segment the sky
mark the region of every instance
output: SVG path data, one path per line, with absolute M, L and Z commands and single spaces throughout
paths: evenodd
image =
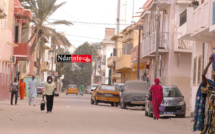
M 64 5 L 55 12 L 50 18 L 50 19 L 54 20 L 58 19 L 63 20 L 67 20 L 73 22 L 73 25 L 69 26 L 56 26 L 54 27 L 57 31 L 62 32 L 64 32 L 66 36 L 74 47 L 76 47 L 76 48 L 81 45 L 85 42 L 93 43 L 94 42 L 100 42 L 104 39 L 105 33 L 105 28 L 116 28 L 116 25 L 103 25 L 104 23 L 107 24 L 116 24 L 117 12 L 117 1 L 119 0 L 58 0 L 57 4 L 58 3 L 65 2 L 67 3 Z M 133 0 L 121 0 L 121 4 L 120 19 L 122 26 L 121 24 L 120 30 L 123 30 L 125 28 L 125 24 L 130 24 L 132 23 L 133 1 Z M 142 7 L 146 0 L 134 0 L 135 5 L 134 8 L 134 13 L 142 11 L 143 10 L 138 8 Z M 134 21 L 138 21 L 137 17 Z M 137 15 L 136 13 L 135 16 Z

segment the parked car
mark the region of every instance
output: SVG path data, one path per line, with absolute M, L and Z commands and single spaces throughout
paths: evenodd
M 160 104 L 165 106 L 165 110 L 164 112 L 160 112 L 160 114 L 171 115 L 176 115 L 176 117 L 185 117 L 186 111 L 186 104 L 184 100 L 184 98 L 181 93 L 179 89 L 175 86 L 163 86 L 163 92 L 164 100 L 164 104 Z M 145 113 L 146 116 L 153 117 L 153 109 L 152 102 L 148 100 L 148 95 L 146 95 Z
M 123 89 L 122 90 L 120 101 L 121 102 L 120 106 L 123 110 L 124 109 L 128 106 L 145 106 L 145 96 L 148 92 L 148 90 L 150 86 L 150 84 L 149 83 L 145 81 L 136 80 L 134 81 L 127 81 L 125 84 Z
M 89 85 L 87 85 L 85 91 L 86 94 L 91 94 L 92 93 L 91 88 L 91 86 Z
M 91 94 L 92 94 L 92 91 L 96 89 L 99 85 L 100 84 L 92 84 L 90 87 L 90 89 L 88 93 Z
M 124 88 L 124 83 L 114 83 L 114 85 L 117 89 L 119 91 L 120 97 L 121 99 L 121 94 Z
M 45 82 L 40 82 L 39 84 L 38 82 L 37 89 L 37 94 L 43 94 L 45 86 Z
M 112 105 L 110 106 L 118 106 L 119 100 L 119 93 L 116 89 L 115 86 L 105 85 L 100 85 L 95 89 L 93 90 L 91 98 L 91 104 L 99 105 L 97 104 L 100 103 L 108 103 Z
M 79 92 L 78 87 L 76 84 L 69 84 L 67 87 L 66 95 L 70 94 L 74 94 L 78 95 Z

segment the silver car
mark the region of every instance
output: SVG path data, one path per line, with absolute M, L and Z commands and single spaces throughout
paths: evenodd
M 87 93 L 92 94 L 92 91 L 96 89 L 98 85 L 99 87 L 99 84 L 92 84 L 87 92 Z
M 160 112 L 161 115 L 176 115 L 176 117 L 185 117 L 186 111 L 186 104 L 184 100 L 184 98 L 181 93 L 179 89 L 175 86 L 163 86 L 163 91 L 164 101 L 164 105 L 162 102 L 161 106 L 162 104 L 165 108 L 165 110 L 164 112 Z M 146 100 L 145 107 L 145 116 L 153 117 L 153 107 L 152 103 L 149 99 L 149 95 L 147 93 L 145 100 Z

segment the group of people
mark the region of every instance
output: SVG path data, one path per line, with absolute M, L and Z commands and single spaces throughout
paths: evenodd
M 42 97 L 43 101 L 46 96 L 46 100 L 47 104 L 46 106 L 47 110 L 47 113 L 51 113 L 53 108 L 54 94 L 54 93 L 56 90 L 56 85 L 51 76 L 48 76 L 47 81 L 45 85 L 44 91 Z M 26 93 L 26 85 L 23 79 L 22 80 L 21 78 L 19 82 L 16 77 L 15 77 L 13 82 L 12 82 L 10 86 L 11 98 L 11 105 L 13 105 L 13 99 L 15 94 L 15 105 L 17 105 L 18 95 L 19 92 L 20 96 L 20 100 L 23 100 Z M 27 85 L 28 93 L 29 102 L 29 106 L 31 106 L 32 100 L 33 98 L 33 106 L 36 106 L 37 87 L 37 79 L 36 81 L 35 76 L 32 76 L 32 79 L 29 80 Z

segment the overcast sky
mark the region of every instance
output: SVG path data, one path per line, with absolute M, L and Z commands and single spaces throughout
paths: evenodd
M 55 12 L 55 14 L 50 18 L 53 19 L 60 19 L 72 21 L 74 25 L 67 27 L 69 26 L 60 26 L 56 27 L 56 30 L 65 33 L 68 39 L 69 39 L 73 46 L 77 47 L 87 41 L 90 43 L 95 42 L 101 42 L 104 37 L 105 32 L 105 28 L 116 28 L 116 25 L 109 25 L 89 24 L 92 23 L 101 23 L 116 24 L 117 6 L 117 1 L 119 0 L 59 0 L 57 1 L 62 2 L 66 1 L 67 3 Z M 121 15 L 120 19 L 122 24 L 125 24 L 125 19 L 127 20 L 126 24 L 131 24 L 132 18 L 133 4 L 133 0 L 121 0 Z M 135 5 L 134 8 L 135 12 L 139 12 L 143 10 L 138 8 L 142 7 L 146 0 L 134 0 Z M 120 30 L 124 29 L 125 25 L 122 25 Z M 84 24 L 82 22 L 89 22 Z M 137 18 L 134 20 L 137 21 Z

